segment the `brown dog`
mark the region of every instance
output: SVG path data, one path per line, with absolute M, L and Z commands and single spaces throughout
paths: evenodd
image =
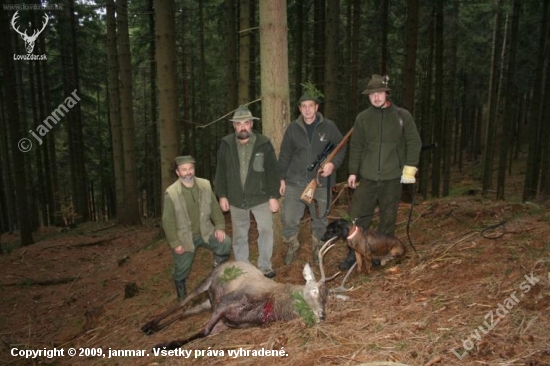
M 343 219 L 339 219 L 330 223 L 322 239 L 324 241 L 336 236 L 343 240 L 347 240 L 348 244 L 355 252 L 358 270 L 360 273 L 364 263 L 366 272 L 370 274 L 373 259 L 378 260 L 382 266 L 391 260 L 401 258 L 406 252 L 406 248 L 400 240 L 393 236 L 388 236 L 377 232 L 373 230 L 366 230 L 350 222 Z

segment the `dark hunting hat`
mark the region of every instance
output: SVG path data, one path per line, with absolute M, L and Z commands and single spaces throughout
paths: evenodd
M 189 155 L 185 155 L 187 156 L 180 156 L 176 157 L 174 162 L 175 162 L 176 167 L 180 166 L 181 165 L 191 163 L 195 164 L 196 163 L 195 159 L 191 156 Z
M 361 93 L 367 95 L 372 93 L 383 92 L 387 92 L 391 90 L 388 86 L 389 77 L 387 76 L 382 76 L 377 74 L 373 74 L 367 85 L 365 90 Z
M 259 118 L 253 116 L 249 109 L 245 106 L 241 105 L 235 111 L 232 119 L 229 120 L 232 122 L 237 122 L 249 120 L 259 120 Z
M 320 104 L 320 102 L 318 98 L 306 92 L 300 98 L 298 102 L 298 104 L 300 104 L 305 101 L 309 101 L 307 100 L 313 101 L 318 104 Z

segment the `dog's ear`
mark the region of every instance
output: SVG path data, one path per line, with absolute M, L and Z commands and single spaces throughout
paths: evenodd
M 349 235 L 350 227 L 351 223 L 345 220 L 341 220 L 339 227 L 340 227 L 341 235 L 343 239 L 346 239 Z

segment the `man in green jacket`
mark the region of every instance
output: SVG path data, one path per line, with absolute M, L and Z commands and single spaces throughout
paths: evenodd
M 164 197 L 164 204 L 162 220 L 163 226 L 167 240 L 171 248 L 174 262 L 173 277 L 176 287 L 178 298 L 181 302 L 185 298 L 186 292 L 185 282 L 191 270 L 195 254 L 195 250 L 199 247 L 205 247 L 214 252 L 214 267 L 228 260 L 231 248 L 231 239 L 225 235 L 225 221 L 215 196 L 208 180 L 195 177 L 195 160 L 190 156 L 180 156 L 175 159 L 175 170 L 178 180 L 166 189 Z
M 326 230 L 327 222 L 327 210 L 330 204 L 329 197 L 331 185 L 335 182 L 329 178 L 343 162 L 345 155 L 345 147 L 337 153 L 332 162 L 326 164 L 319 178 L 320 185 L 316 190 L 314 197 L 316 202 L 307 205 L 300 200 L 301 194 L 317 173 L 317 169 L 309 170 L 308 167 L 324 150 L 328 143 L 338 144 L 342 139 L 342 135 L 335 123 L 325 117 L 318 111 L 319 101 L 316 97 L 306 93 L 299 99 L 300 116 L 288 126 L 282 141 L 278 163 L 280 182 L 280 192 L 284 197 L 282 208 L 282 233 L 283 239 L 288 246 L 284 261 L 288 265 L 294 261 L 300 245 L 298 239 L 299 223 L 307 206 L 312 220 L 312 239 L 313 263 L 317 263 L 318 253 L 321 243 L 321 239 Z
M 352 201 L 350 212 L 350 216 L 356 220 L 357 224 L 365 229 L 370 227 L 376 206 L 379 207 L 380 216 L 377 231 L 387 235 L 394 235 L 398 207 L 401 195 L 401 184 L 414 184 L 422 143 L 412 116 L 407 110 L 395 106 L 388 98 L 388 77 L 384 77 L 374 74 L 368 83 L 366 89 L 361 93 L 368 95 L 371 106 L 356 117 L 354 129 L 350 142 L 349 169 L 348 186 L 355 190 Z M 340 264 L 339 269 L 349 269 L 355 262 L 355 253 L 350 249 L 347 258 Z
M 233 235 L 233 248 L 236 261 L 249 262 L 249 252 L 248 237 L 251 212 L 256 221 L 259 235 L 258 240 L 258 249 L 259 255 L 257 265 L 266 277 L 273 278 L 276 274 L 272 268 L 271 260 L 273 249 L 273 213 L 279 210 L 279 181 L 276 169 L 277 159 L 273 146 L 267 137 L 253 130 L 253 121 L 259 118 L 253 117 L 247 106 L 240 106 L 235 112 L 232 120 L 235 133 L 223 137 L 218 152 L 216 174 L 214 187 L 222 210 L 231 212 Z

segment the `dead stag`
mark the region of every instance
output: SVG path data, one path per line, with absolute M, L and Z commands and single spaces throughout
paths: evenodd
M 242 328 L 261 325 L 275 321 L 287 321 L 301 317 L 307 323 L 315 323 L 325 320 L 325 307 L 329 291 L 324 284 L 337 276 L 339 272 L 329 278 L 325 277 L 323 265 L 323 257 L 334 245 L 336 237 L 327 241 L 319 252 L 319 262 L 321 277 L 317 282 L 309 264 L 304 265 L 303 274 L 306 281 L 306 285 L 298 285 L 279 283 L 267 278 L 253 265 L 241 262 L 227 262 L 215 268 L 209 276 L 175 308 L 169 310 L 156 317 L 141 328 L 143 332 L 149 335 L 162 329 L 179 319 L 208 310 L 212 310 L 212 316 L 202 329 L 190 337 L 156 345 L 155 349 L 176 349 L 194 340 L 215 334 L 228 327 L 233 328 Z M 178 316 L 160 323 L 165 319 L 183 307 L 202 293 L 208 291 L 209 299 Z

